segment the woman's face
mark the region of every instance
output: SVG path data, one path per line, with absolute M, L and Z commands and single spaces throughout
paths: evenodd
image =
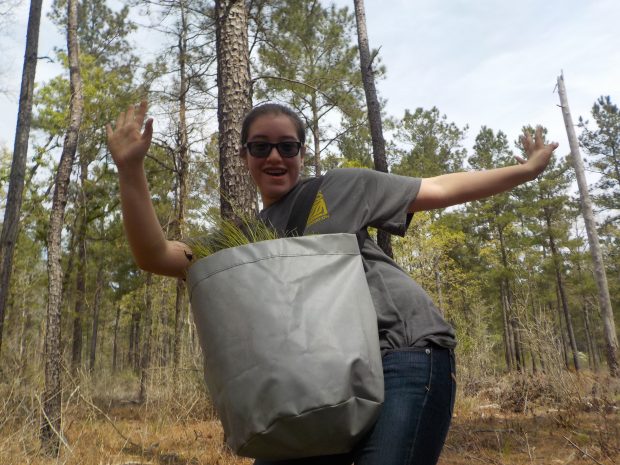
M 253 179 L 261 194 L 264 208 L 271 205 L 290 191 L 298 182 L 303 165 L 303 158 L 306 148 L 302 146 L 298 156 L 283 158 L 274 146 L 266 158 L 258 158 L 251 155 L 247 148 L 242 148 L 241 153 Z M 266 114 L 257 118 L 251 125 L 248 132 L 248 142 L 268 142 L 273 144 L 286 141 L 294 141 L 299 142 L 296 126 L 290 118 L 283 114 Z

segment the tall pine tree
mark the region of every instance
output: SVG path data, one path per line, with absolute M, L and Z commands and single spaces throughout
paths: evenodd
M 357 56 L 357 49 L 352 45 L 354 18 L 347 8 L 324 7 L 319 0 L 277 0 L 262 10 L 264 17 L 258 34 L 262 38 L 258 52 L 255 93 L 257 99 L 281 100 L 296 109 L 305 120 L 309 135 L 309 150 L 314 160 L 307 163 L 314 166 L 314 174 L 318 176 L 322 173 L 321 159 L 340 135 L 350 129 L 335 127 L 330 123 L 338 113 L 342 115 L 363 107 L 363 91 Z

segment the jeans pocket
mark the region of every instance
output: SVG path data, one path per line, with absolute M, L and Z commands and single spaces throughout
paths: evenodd
M 404 389 L 417 397 L 424 397 L 430 388 L 432 373 L 432 351 L 430 348 L 410 347 L 405 348 L 394 349 L 387 352 L 383 359 L 384 380 L 391 388 L 400 389 Z

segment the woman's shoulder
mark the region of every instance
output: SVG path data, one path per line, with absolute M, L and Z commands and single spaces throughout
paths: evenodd
M 335 168 L 328 171 L 325 176 L 329 178 L 344 179 L 351 179 L 370 182 L 378 184 L 385 183 L 418 183 L 421 178 L 400 175 L 376 170 L 371 168 Z
M 372 171 L 371 169 L 365 168 L 343 167 L 341 168 L 335 168 L 331 169 L 326 172 L 326 176 L 329 175 L 334 175 L 339 176 L 337 175 L 352 176 L 363 175 L 367 171 Z
M 335 168 L 327 171 L 325 175 L 326 179 L 335 178 L 344 178 L 348 179 L 355 178 L 369 178 L 374 176 L 378 172 L 372 169 L 366 168 Z
M 391 174 L 382 172 L 369 168 L 336 168 L 328 171 L 325 175 L 326 180 L 329 184 L 356 183 L 354 184 L 367 183 L 374 185 L 389 182 L 395 176 Z

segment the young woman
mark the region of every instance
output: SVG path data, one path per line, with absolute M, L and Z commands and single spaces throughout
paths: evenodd
M 361 250 L 366 276 L 377 313 L 380 344 L 383 357 L 385 400 L 378 420 L 364 439 L 349 454 L 293 460 L 273 463 L 297 465 L 323 464 L 344 465 L 421 465 L 436 464 L 449 427 L 455 396 L 454 331 L 442 317 L 427 294 L 367 237 Z M 455 173 L 424 179 L 399 176 L 361 169 L 336 169 L 325 175 L 315 202 L 317 207 L 307 220 L 306 233 L 356 233 L 371 225 L 404 236 L 413 212 L 450 206 L 500 193 L 535 178 L 545 169 L 557 144 L 543 143 L 542 130 L 538 128 L 534 137 L 525 133 L 522 139 L 528 159 L 518 158 L 519 165 L 489 170 Z M 131 107 L 119 116 L 114 129 L 108 124 L 108 146 L 118 169 L 124 226 L 131 249 L 138 266 L 151 272 L 183 278 L 190 262 L 191 249 L 181 242 L 166 240 L 151 204 L 143 162 L 151 141 L 153 120 L 149 119 L 141 132 L 147 108 L 145 101 L 136 109 Z M 298 115 L 286 107 L 275 104 L 266 104 L 254 108 L 245 118 L 242 129 L 240 154 L 260 192 L 264 207 L 260 216 L 282 232 L 287 224 L 294 202 L 305 185 L 300 178 L 305 156 L 305 129 Z M 255 465 L 268 465 L 273 462 L 257 460 Z

